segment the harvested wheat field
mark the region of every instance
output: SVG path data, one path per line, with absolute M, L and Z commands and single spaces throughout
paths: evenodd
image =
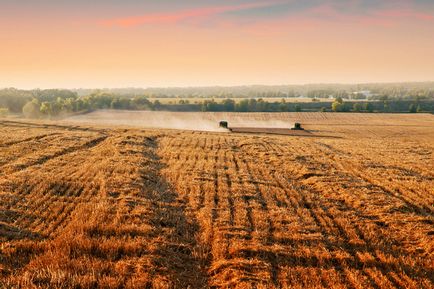
M 211 120 L 226 118 L 230 121 L 257 120 L 301 121 L 312 136 L 174 130 L 94 125 L 71 119 L 61 123 L 0 120 L 0 288 L 434 288 L 434 116 L 426 114 L 401 115 L 309 113 L 305 114 L 234 114 L 207 116 Z

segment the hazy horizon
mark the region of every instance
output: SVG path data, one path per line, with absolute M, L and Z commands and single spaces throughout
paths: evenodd
M 287 83 L 265 84 L 255 83 L 251 84 L 219 85 L 203 85 L 191 86 L 187 85 L 173 86 L 110 86 L 106 87 L 92 86 L 87 87 L 83 86 L 81 87 L 77 86 L 69 87 L 58 87 L 54 86 L 48 87 L 24 87 L 8 86 L 0 87 L 0 89 L 4 89 L 13 88 L 21 90 L 48 89 L 58 89 L 77 90 L 84 89 L 82 90 L 115 89 L 160 89 L 174 89 L 181 88 L 179 89 L 188 88 L 211 88 L 216 87 L 227 88 L 250 87 L 263 87 L 286 86 L 290 87 L 293 86 L 303 86 L 338 85 L 373 85 L 377 84 L 392 85 L 406 84 L 429 83 L 433 83 L 434 85 L 434 80 L 428 80 L 426 81 L 404 81 L 378 82 L 323 82 L 301 83 Z

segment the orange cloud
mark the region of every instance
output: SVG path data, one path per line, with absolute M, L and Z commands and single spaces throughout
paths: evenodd
M 99 23 L 105 26 L 111 26 L 130 27 L 145 24 L 173 24 L 188 20 L 213 16 L 227 12 L 247 10 L 255 8 L 268 7 L 282 3 L 282 1 L 271 1 L 263 2 L 235 5 L 215 6 L 184 10 L 168 13 L 154 13 L 133 17 L 128 17 L 104 20 Z

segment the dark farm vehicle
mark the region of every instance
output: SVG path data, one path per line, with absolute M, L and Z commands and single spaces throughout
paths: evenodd
M 220 121 L 219 123 L 219 127 L 222 128 L 229 129 L 228 126 L 228 122 L 226 121 Z
M 303 129 L 300 123 L 295 123 L 293 128 L 290 129 L 293 130 L 304 130 L 304 127 Z

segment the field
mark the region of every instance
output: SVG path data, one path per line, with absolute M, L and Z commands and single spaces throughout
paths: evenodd
M 434 288 L 434 116 L 426 114 L 405 115 L 309 113 L 253 114 L 175 114 L 172 124 L 182 119 L 191 131 L 169 129 L 178 128 L 178 124 L 157 129 L 150 128 L 163 121 L 168 115 L 153 113 L 134 114 L 105 112 L 94 115 L 80 116 L 59 122 L 0 119 L 0 288 Z M 312 135 L 275 135 L 259 133 L 229 133 L 213 127 L 218 119 L 226 119 L 235 125 L 255 125 L 274 128 L 300 121 Z

